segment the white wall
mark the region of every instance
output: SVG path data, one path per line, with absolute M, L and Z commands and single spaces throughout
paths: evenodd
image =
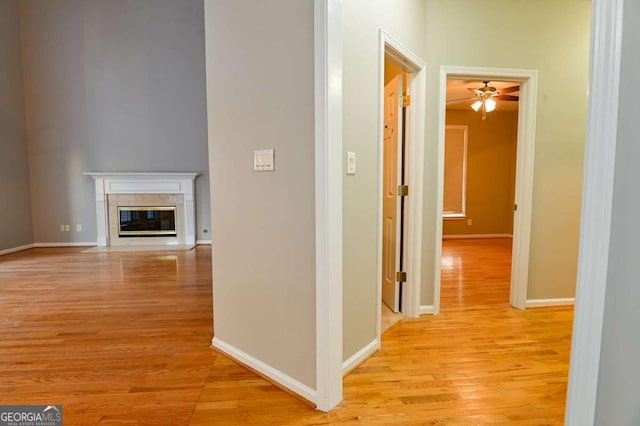
M 590 2 L 582 0 L 544 0 L 522 1 L 488 0 L 426 0 L 427 115 L 424 170 L 425 174 L 421 305 L 433 304 L 433 274 L 435 263 L 435 235 L 439 214 L 436 210 L 438 125 L 439 74 L 441 65 L 531 69 L 538 70 L 538 91 L 531 245 L 530 249 L 528 299 L 574 297 L 576 277 L 584 142 L 585 138 L 587 85 L 590 32 Z
M 417 0 L 392 1 L 388 0 L 348 0 L 343 3 L 344 10 L 343 29 L 344 45 L 343 68 L 343 148 L 345 152 L 351 151 L 357 154 L 357 175 L 344 177 L 343 192 L 343 337 L 343 357 L 347 359 L 376 338 L 376 311 L 380 302 L 376 297 L 377 275 L 377 218 L 378 182 L 379 94 L 382 89 L 379 85 L 379 27 L 383 29 L 418 56 L 424 58 L 425 48 L 425 18 L 424 1 Z
M 614 188 L 609 251 L 609 260 L 600 359 L 595 420 L 595 425 L 613 425 L 628 426 L 640 424 L 640 406 L 638 402 L 638 384 L 640 380 L 640 341 L 637 337 L 637 326 L 640 322 L 640 286 L 638 282 L 638 260 L 640 256 L 640 227 L 637 222 L 637 212 L 640 208 L 640 193 L 637 187 L 640 177 L 638 162 L 640 158 L 640 121 L 639 91 L 636 80 L 640 72 L 640 29 L 637 24 L 637 18 L 640 14 L 640 2 L 631 0 L 625 0 L 624 5 L 619 103 L 615 162 Z
M 0 210 L 0 251 L 20 247 L 33 242 L 30 197 L 29 172 L 25 129 L 20 39 L 19 16 L 19 4 L 17 0 L 2 0 L 0 4 L 0 198 L 3 206 Z
M 26 108 L 26 118 L 35 242 L 96 242 L 95 195 L 92 179 L 81 174 L 86 171 L 197 172 L 203 174 L 196 182 L 197 239 L 210 239 L 203 231 L 210 224 L 206 123 L 203 2 L 199 0 L 95 0 L 22 0 L 20 4 Z M 82 224 L 83 232 L 60 233 L 59 224 Z
M 207 0 L 205 7 L 209 146 L 213 207 L 212 211 L 214 292 L 214 338 L 244 353 L 313 390 L 316 384 L 315 241 L 314 106 L 314 12 L 312 0 L 242 0 Z M 275 172 L 253 172 L 253 149 L 275 148 Z

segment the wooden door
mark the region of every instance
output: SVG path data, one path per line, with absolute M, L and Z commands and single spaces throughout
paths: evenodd
M 401 180 L 401 168 L 397 166 L 401 157 L 402 142 L 402 108 L 400 102 L 402 94 L 402 76 L 398 75 L 385 86 L 384 93 L 383 178 L 382 257 L 382 300 L 395 312 L 400 312 L 400 285 L 396 279 L 396 274 L 399 263 L 399 244 L 401 233 L 399 229 L 400 205 L 398 198 L 398 185 Z

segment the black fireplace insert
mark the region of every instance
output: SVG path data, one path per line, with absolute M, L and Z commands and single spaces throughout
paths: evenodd
M 119 222 L 119 237 L 164 237 L 177 236 L 175 221 L 176 206 L 148 207 L 130 207 L 118 206 Z

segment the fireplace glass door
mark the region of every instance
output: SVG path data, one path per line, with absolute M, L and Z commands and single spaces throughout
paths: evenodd
M 122 207 L 118 206 L 119 222 L 119 237 L 164 237 L 177 236 L 175 221 L 176 206 L 148 207 Z

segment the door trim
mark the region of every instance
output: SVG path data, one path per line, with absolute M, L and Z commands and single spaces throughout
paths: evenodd
M 581 225 L 575 310 L 565 420 L 567 426 L 594 425 L 595 419 L 607 280 L 609 258 L 618 115 L 619 83 L 621 69 L 622 23 L 624 0 L 594 0 L 592 7 L 589 92 Z
M 426 63 L 383 29 L 379 29 L 379 42 L 378 127 L 378 179 L 377 192 L 378 196 L 377 215 L 377 305 L 376 334 L 380 345 L 381 327 L 382 260 L 382 170 L 384 103 L 383 89 L 384 85 L 384 60 L 387 55 L 403 67 L 407 73 L 407 93 L 411 98 L 411 107 L 407 109 L 405 129 L 406 145 L 405 180 L 409 187 L 409 195 L 405 200 L 404 259 L 407 281 L 403 285 L 401 311 L 408 317 L 418 317 L 420 313 L 420 282 L 421 270 L 423 181 L 425 115 Z
M 434 285 L 434 313 L 440 313 L 441 270 L 440 261 L 442 254 L 442 225 L 444 164 L 444 138 L 446 107 L 446 86 L 448 78 L 473 79 L 482 78 L 486 79 L 518 82 L 520 86 L 520 100 L 518 120 L 515 201 L 518 207 L 514 220 L 510 298 L 511 305 L 519 309 L 526 309 L 531 228 L 535 139 L 537 84 L 538 70 L 489 68 L 448 66 L 440 66 L 440 86 L 438 136 L 438 171 L 436 232 L 435 245 Z
M 342 373 L 343 340 L 342 291 L 342 109 L 342 0 L 314 0 L 314 64 L 315 118 L 315 197 L 316 293 L 316 401 L 316 409 L 327 412 L 335 407 L 342 399 L 343 390 Z

